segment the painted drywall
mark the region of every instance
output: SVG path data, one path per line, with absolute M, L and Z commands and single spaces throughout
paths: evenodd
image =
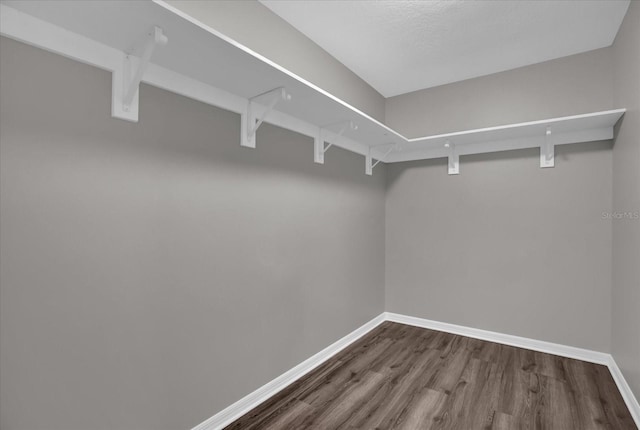
M 327 152 L 325 165 L 314 164 L 312 139 L 268 125 L 259 129 L 256 150 L 239 147 L 239 116 L 143 84 L 138 125 L 110 118 L 111 76 L 105 72 L 4 38 L 0 39 L 0 231 L 0 317 L 1 429 L 11 430 L 189 429 L 383 312 L 384 290 L 384 210 L 385 168 L 377 168 L 372 178 L 364 174 L 364 157 L 338 149 Z
M 409 137 L 415 137 L 529 121 L 586 113 L 609 109 L 613 107 L 611 49 L 605 48 L 508 71 L 419 91 L 387 99 L 385 118 L 389 126 Z
M 555 169 L 539 169 L 539 152 L 531 149 L 462 157 L 460 176 L 447 176 L 446 160 L 429 160 L 390 165 L 387 172 L 388 180 L 386 215 L 386 311 L 606 352 L 609 348 L 611 309 L 611 221 L 601 217 L 611 206 L 611 142 L 599 142 L 557 148 Z
M 640 2 L 632 2 L 613 46 L 614 76 L 614 104 L 627 108 L 627 112 L 619 124 L 613 150 L 613 251 L 612 354 L 637 398 L 640 398 L 640 202 Z
M 533 149 L 460 157 L 460 176 L 448 176 L 445 158 L 388 165 L 386 204 L 386 305 L 387 311 L 606 352 L 610 350 L 611 307 L 611 220 L 602 215 L 611 210 L 612 162 L 611 141 L 556 147 L 556 168 L 544 169 L 539 168 L 539 150 Z M 611 53 L 604 49 L 559 60 L 462 82 L 391 99 L 386 113 L 390 124 L 410 136 L 475 128 L 613 108 Z
M 200 0 L 167 0 L 168 4 L 221 32 L 258 53 L 282 66 L 306 80 L 316 85 L 380 121 L 384 121 L 385 105 L 385 98 L 372 87 L 310 39 L 256 0 L 218 0 L 214 1 Z

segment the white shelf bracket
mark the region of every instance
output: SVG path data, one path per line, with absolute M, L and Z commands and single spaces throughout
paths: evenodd
M 262 124 L 266 118 L 280 101 L 289 101 L 293 98 L 284 87 L 278 87 L 248 99 L 246 111 L 242 114 L 241 123 L 241 146 L 251 148 L 256 148 L 256 134 L 258 129 Z M 262 112 L 258 117 L 257 112 L 257 99 L 264 99 L 266 102 L 262 110 Z
M 378 145 L 373 147 L 369 147 L 367 153 L 366 160 L 365 158 L 366 163 L 366 167 L 365 172 L 367 175 L 372 175 L 373 170 L 380 162 L 384 162 L 390 153 L 395 150 L 400 148 L 398 143 L 392 143 L 388 144 Z M 382 156 L 375 160 L 372 155 L 372 148 L 383 146 L 387 146 L 388 145 L 392 145 Z
M 323 127 L 318 127 L 317 135 L 314 139 L 314 162 L 320 164 L 324 164 L 324 154 L 326 151 L 325 147 L 324 132 Z
M 168 43 L 168 39 L 160 27 L 155 26 L 147 36 L 144 45 L 142 56 L 138 59 L 131 55 L 125 55 L 123 61 L 122 67 L 113 71 L 112 96 L 112 116 L 118 118 L 128 120 L 134 122 L 138 122 L 139 100 L 139 86 L 146 70 L 149 64 L 154 51 L 157 46 L 164 46 Z
M 348 130 L 356 131 L 359 127 L 352 121 L 346 121 L 325 126 L 319 128 L 318 138 L 314 140 L 314 162 L 320 164 L 324 164 L 324 155 L 330 147 L 334 145 L 343 135 Z M 327 139 L 327 127 L 340 125 L 340 129 L 336 134 L 332 142 L 325 146 L 325 142 Z
M 541 147 L 540 158 L 540 168 L 547 168 L 554 167 L 555 163 L 555 146 L 551 140 L 551 128 L 547 127 L 545 134 L 545 138 L 544 142 Z
M 459 155 L 454 144 L 447 140 L 444 146 L 448 149 L 448 175 L 459 175 Z
M 371 153 L 372 148 L 370 146 L 367 151 L 367 153 L 365 157 L 365 174 L 371 176 L 373 171 L 372 159 L 372 155 Z

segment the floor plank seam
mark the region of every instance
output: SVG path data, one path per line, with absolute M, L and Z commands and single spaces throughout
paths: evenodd
M 407 422 L 429 420 L 429 428 L 457 428 L 451 420 L 455 415 L 457 424 L 469 419 L 460 409 L 454 388 L 460 381 L 471 387 L 464 390 L 462 400 L 471 393 L 483 393 L 498 397 L 491 402 L 473 402 L 487 414 L 479 421 L 485 422 L 491 413 L 491 429 L 520 428 L 522 423 L 530 423 L 529 428 L 537 428 L 551 418 L 544 409 L 565 402 L 574 422 L 582 422 L 583 428 L 637 429 L 639 420 L 637 403 L 621 373 L 610 355 L 587 350 L 400 315 L 385 312 L 324 350 L 192 429 L 197 430 L 210 430 L 226 428 L 309 428 L 296 414 L 320 414 L 317 402 L 343 401 L 354 393 L 367 394 L 375 401 L 375 410 L 360 409 L 349 414 L 343 408 L 330 411 L 325 418 L 336 420 L 348 414 L 344 425 L 323 421 L 321 428 L 375 428 L 384 429 L 407 428 L 405 422 L 379 417 L 382 411 L 392 414 L 405 407 L 394 390 L 407 390 L 407 377 L 401 371 L 414 376 L 418 382 L 409 384 L 410 389 L 430 390 L 439 394 L 439 401 L 420 391 L 417 398 L 411 397 L 413 404 L 446 404 L 457 409 L 457 415 L 444 411 L 410 412 Z M 605 385 L 607 393 L 618 396 L 614 402 L 605 400 L 598 385 L 588 388 L 596 400 L 583 404 L 583 400 L 570 398 L 581 387 L 573 387 L 577 380 L 573 372 L 588 374 Z M 476 386 L 464 375 L 465 369 L 495 373 L 493 387 Z M 359 383 L 354 380 L 365 376 L 363 370 L 381 374 L 382 379 L 365 387 L 348 388 Z M 320 381 L 336 391 L 333 395 L 314 393 L 316 386 L 304 386 L 315 380 L 316 385 Z M 500 397 L 493 391 L 522 389 L 522 399 L 509 399 L 504 394 Z M 261 407 L 263 416 L 272 416 L 262 421 L 267 427 L 247 425 L 246 417 L 259 418 Z M 296 402 L 289 403 L 277 401 L 279 396 L 286 397 L 288 392 Z M 268 412 L 268 408 L 276 408 L 276 416 Z M 345 366 L 356 374 L 345 374 Z M 577 413 L 590 414 L 588 420 Z M 378 423 L 373 427 L 366 427 L 374 421 Z M 412 363 L 422 357 L 423 363 Z M 444 373 L 459 372 L 457 376 Z M 538 383 L 532 386 L 533 377 Z

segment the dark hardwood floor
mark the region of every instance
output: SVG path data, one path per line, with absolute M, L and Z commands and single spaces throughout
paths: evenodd
M 484 429 L 552 429 L 557 430 L 622 429 L 637 429 L 608 369 L 604 366 L 474 339 L 395 323 L 385 322 L 336 356 L 230 425 L 226 429 L 455 429 L 463 430 Z

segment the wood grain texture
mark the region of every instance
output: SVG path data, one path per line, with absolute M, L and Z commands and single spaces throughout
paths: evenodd
M 607 368 L 604 366 L 470 338 L 396 323 L 385 322 L 331 359 L 231 424 L 225 429 L 376 429 L 500 430 L 523 429 L 575 430 L 610 429 L 632 430 L 637 428 Z

